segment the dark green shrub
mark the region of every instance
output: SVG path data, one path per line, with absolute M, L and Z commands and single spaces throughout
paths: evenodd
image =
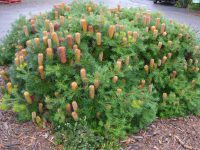
M 10 68 L 10 75 L 11 81 L 7 85 L 2 103 L 0 109 L 12 109 L 17 113 L 20 120 L 30 120 L 32 114 L 32 120 L 39 126 L 45 126 L 47 122 L 51 122 L 57 137 L 57 144 L 63 143 L 64 147 L 71 149 L 108 149 L 118 147 L 117 140 L 125 137 L 127 133 L 136 132 L 151 123 L 157 116 L 162 117 L 171 117 L 187 115 L 191 113 L 195 114 L 199 114 L 200 102 L 199 87 L 200 83 L 199 78 L 199 44 L 195 36 L 187 27 L 165 19 L 158 13 L 150 13 L 141 9 L 122 9 L 119 7 L 110 11 L 108 8 L 91 3 L 83 3 L 73 2 L 69 7 L 62 4 L 56 5 L 54 10 L 48 13 L 37 16 L 28 21 L 24 29 L 28 29 L 28 32 L 24 32 L 22 28 L 18 34 L 23 36 L 27 40 L 19 44 L 26 45 L 25 49 L 16 52 L 14 61 Z M 81 37 L 79 42 L 78 34 L 74 33 L 80 33 Z

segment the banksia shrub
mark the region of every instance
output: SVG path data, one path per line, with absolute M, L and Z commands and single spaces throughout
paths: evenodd
M 199 48 L 199 42 L 189 28 L 163 18 L 159 13 L 151 13 L 141 9 L 131 8 L 127 9 L 119 7 L 114 9 L 109 9 L 103 6 L 92 3 L 85 3 L 75 1 L 67 6 L 62 3 L 55 6 L 51 12 L 43 14 L 30 18 L 30 20 L 20 19 L 14 26 L 12 31 L 0 47 L 1 48 L 0 57 L 1 63 L 12 62 L 9 70 L 10 80 L 6 74 L 1 72 L 1 76 L 5 78 L 6 86 L 0 109 L 13 109 L 20 120 L 33 120 L 38 126 L 42 126 L 48 121 L 59 135 L 57 138 L 66 149 L 116 149 L 118 138 L 123 139 L 129 132 L 136 132 L 150 123 L 157 117 L 170 117 L 183 116 L 189 114 L 200 114 L 200 105 Z

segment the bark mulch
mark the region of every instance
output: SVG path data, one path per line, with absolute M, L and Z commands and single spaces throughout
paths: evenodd
M 122 146 L 124 150 L 200 150 L 200 117 L 194 116 L 189 116 L 185 118 L 169 119 L 158 119 L 153 123 L 145 130 L 140 131 L 138 134 L 129 136 L 128 140 L 121 141 Z M 60 149 L 59 146 L 56 149 L 55 147 L 53 135 L 51 133 L 50 129 L 42 129 L 37 127 L 31 122 L 20 123 L 16 121 L 15 114 L 11 111 L 0 111 L 0 150 L 22 150 L 26 149 L 33 150 L 41 150 Z
M 138 133 L 138 134 L 130 136 L 127 140 L 121 142 L 125 150 L 200 150 L 200 117 L 194 116 L 189 116 L 184 118 L 170 119 L 158 119 L 147 128 L 147 130 L 143 130 Z
M 50 129 L 42 129 L 35 126 L 32 122 L 18 123 L 15 118 L 15 114 L 11 111 L 1 111 L 0 109 L 0 150 L 49 150 L 54 148 L 53 137 L 50 133 Z

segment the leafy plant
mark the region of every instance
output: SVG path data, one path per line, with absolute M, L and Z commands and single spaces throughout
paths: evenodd
M 97 5 L 91 2 L 87 3 L 74 1 L 69 5 L 61 4 L 55 5 L 53 10 L 49 13 L 41 14 L 25 21 L 26 25 L 21 28 L 17 32 L 19 37 L 24 37 L 20 44 L 25 46 L 19 50 L 15 49 L 12 54 L 10 52 L 11 57 L 15 57 L 9 72 L 10 76 L 10 80 L 4 93 L 1 109 L 12 109 L 17 113 L 20 120 L 31 120 L 40 127 L 45 127 L 48 122 L 52 123 L 53 128 L 56 133 L 58 144 L 63 144 L 64 148 L 73 149 L 117 149 L 118 145 L 118 140 L 124 138 L 128 133 L 135 132 L 145 127 L 158 117 L 171 117 L 187 115 L 191 113 L 195 114 L 199 114 L 200 106 L 199 83 L 199 43 L 195 35 L 185 26 L 164 18 L 158 13 L 151 13 L 142 9 L 131 8 L 127 9 L 118 7 L 114 9 L 109 9 L 101 5 Z M 16 39 L 11 43 L 17 43 Z

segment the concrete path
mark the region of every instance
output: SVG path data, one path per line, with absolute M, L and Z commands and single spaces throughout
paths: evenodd
M 200 37 L 200 15 L 198 16 L 188 12 L 186 9 L 177 8 L 171 5 L 163 4 L 155 4 L 150 0 L 95 0 L 96 2 L 101 3 L 110 7 L 113 7 L 119 4 L 123 7 L 143 7 L 149 10 L 154 11 L 159 11 L 164 14 L 167 18 L 170 18 L 175 20 L 178 22 L 189 25 L 190 26 L 197 32 L 199 37 Z M 54 4 L 61 2 L 68 2 L 71 0 L 22 0 L 23 2 L 21 3 L 9 5 L 4 4 L 0 4 L 0 41 L 8 32 L 8 31 L 11 27 L 12 22 L 14 22 L 19 16 L 20 15 L 26 15 L 27 17 L 33 14 L 36 14 L 40 12 L 43 12 L 51 10 Z

